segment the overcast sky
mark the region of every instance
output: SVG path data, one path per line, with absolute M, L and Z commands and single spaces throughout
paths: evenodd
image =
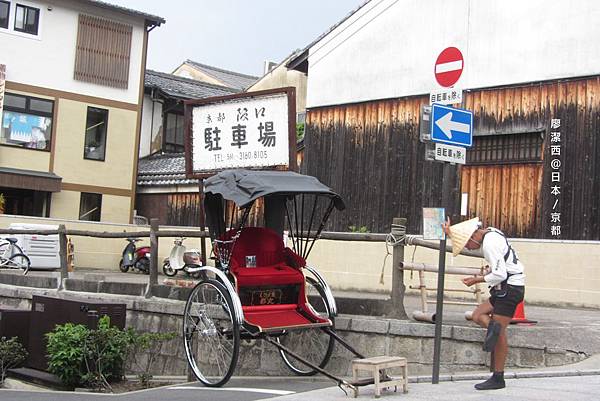
M 150 32 L 147 68 L 164 72 L 171 72 L 186 59 L 250 75 L 262 76 L 264 60 L 279 62 L 296 49 L 303 48 L 367 0 L 171 0 L 104 0 L 108 2 L 162 17 L 168 22 Z

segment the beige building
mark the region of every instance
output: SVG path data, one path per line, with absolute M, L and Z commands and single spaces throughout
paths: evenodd
M 287 63 L 299 55 L 299 51 L 296 51 L 284 59 L 281 63 L 277 64 L 265 62 L 265 74 L 245 90 L 248 92 L 286 87 L 296 87 L 296 111 L 299 122 L 304 122 L 304 117 L 306 109 L 307 77 L 305 73 L 287 68 Z
M 243 91 L 255 82 L 259 77 L 239 73 L 211 66 L 193 61 L 188 59 L 173 71 L 173 75 L 205 82 L 214 85 L 223 86 L 234 89 L 238 91 Z
M 0 14 L 0 65 L 5 65 L 6 77 L 0 136 L 0 192 L 4 197 L 4 214 L 122 223 L 131 223 L 134 208 L 144 77 L 149 31 L 165 22 L 163 18 L 97 1 L 50 0 L 42 2 L 32 0 L 27 2 L 1 1 Z

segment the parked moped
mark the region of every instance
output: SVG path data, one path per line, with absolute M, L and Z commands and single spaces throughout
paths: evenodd
M 138 238 L 125 238 L 128 243 L 123 251 L 119 266 L 120 270 L 125 273 L 129 271 L 130 268 L 137 270 L 145 274 L 149 274 L 151 248 L 149 246 L 137 247 L 135 243 L 142 240 Z
M 174 245 L 170 253 L 169 257 L 164 259 L 163 266 L 163 273 L 167 276 L 172 277 L 176 275 L 178 271 L 183 271 L 195 278 L 198 278 L 200 274 L 199 272 L 201 267 L 203 266 L 201 256 L 201 252 L 196 249 L 187 250 L 183 243 L 185 237 L 174 239 Z

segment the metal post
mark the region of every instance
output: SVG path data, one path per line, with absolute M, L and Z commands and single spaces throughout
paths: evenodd
M 392 278 L 391 301 L 391 309 L 388 314 L 391 317 L 399 319 L 408 319 L 404 306 L 404 299 L 406 287 L 404 283 L 404 270 L 399 269 L 400 265 L 404 260 L 404 242 L 402 241 L 393 246 L 392 263 Z M 400 238 L 406 236 L 406 228 L 407 218 L 393 218 L 392 229 L 392 233 L 396 238 Z
M 64 283 L 68 275 L 68 271 L 67 254 L 68 250 L 67 241 L 66 228 L 64 224 L 60 224 L 58 229 L 59 241 L 59 245 L 60 267 L 61 265 L 60 274 L 60 280 L 58 284 L 58 289 L 59 291 L 64 289 Z
M 437 290 L 435 326 L 434 350 L 432 380 L 432 384 L 438 384 L 439 382 L 440 359 L 441 349 L 441 340 L 443 316 L 444 283 L 445 273 L 446 240 L 445 236 L 440 242 Z M 449 202 L 450 196 L 450 165 L 444 162 L 443 169 L 442 196 L 442 204 L 446 207 L 450 206 Z
M 146 298 L 152 297 L 153 293 L 153 286 L 158 285 L 158 239 L 157 232 L 159 228 L 157 218 L 152 218 L 150 221 L 150 246 L 151 248 L 149 272 L 149 281 L 147 290 L 146 294 Z
M 200 202 L 200 206 L 199 211 L 200 215 L 199 218 L 200 231 L 205 232 L 206 221 L 204 205 L 203 181 L 203 179 L 201 179 L 199 184 Z M 208 265 L 207 264 L 206 243 L 206 237 L 202 237 L 200 241 L 201 249 L 201 259 L 204 266 Z

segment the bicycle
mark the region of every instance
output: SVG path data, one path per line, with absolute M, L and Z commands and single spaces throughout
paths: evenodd
M 6 238 L 1 240 L 0 241 L 0 267 L 6 267 L 14 269 L 24 269 L 24 275 L 27 274 L 31 266 L 31 262 L 28 256 L 24 254 L 22 249 L 17 244 L 17 238 Z

